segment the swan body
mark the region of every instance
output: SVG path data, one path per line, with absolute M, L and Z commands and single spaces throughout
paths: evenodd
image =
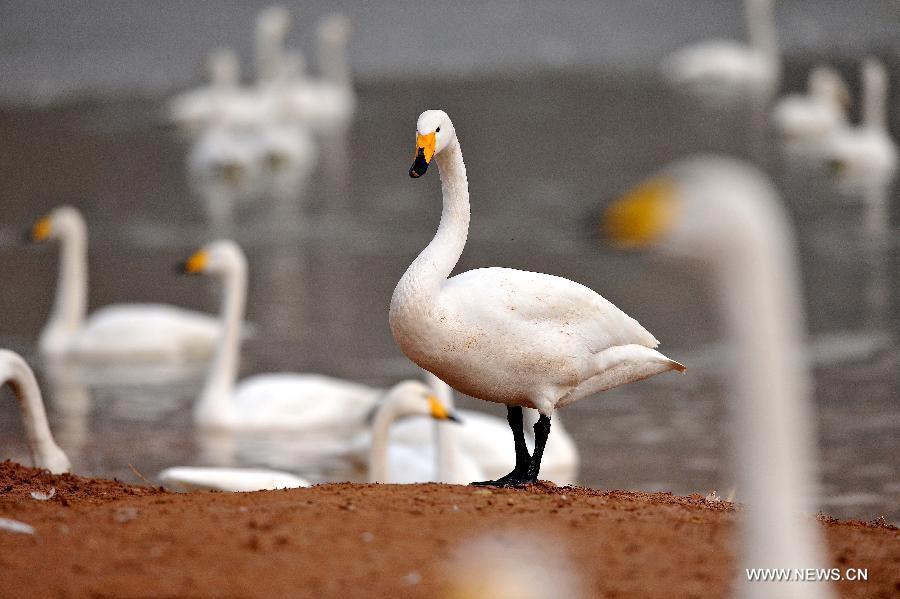
M 513 422 L 522 422 L 521 407 L 535 408 L 542 414 L 537 424 L 535 455 L 543 452 L 552 411 L 600 391 L 675 369 L 685 368 L 654 350 L 658 341 L 637 322 L 589 288 L 560 277 L 505 268 L 482 268 L 447 278 L 458 261 L 466 241 L 470 215 L 468 184 L 460 146 L 452 122 L 443 110 L 425 111 L 417 121 L 417 157 L 409 174 L 415 178 L 424 174 L 432 159 L 439 164 L 444 207 L 439 228 L 432 242 L 422 251 L 397 284 L 392 297 L 389 320 L 395 340 L 409 359 L 469 396 L 518 408 L 509 414 L 519 461 L 524 463 L 524 438 Z M 527 476 L 534 481 L 537 471 Z
M 774 94 L 780 79 L 780 65 L 773 16 L 773 0 L 744 0 L 750 44 L 745 44 L 728 40 L 710 40 L 680 49 L 666 58 L 661 67 L 662 75 L 670 84 L 689 93 L 716 103 L 731 103 L 749 97 L 765 101 Z
M 810 395 L 810 381 L 804 358 L 803 312 L 793 234 L 775 188 L 762 172 L 735 159 L 705 155 L 673 164 L 617 201 L 605 214 L 608 237 L 630 247 L 653 247 L 668 255 L 695 260 L 705 265 L 716 283 L 725 320 L 737 348 L 734 385 L 730 400 L 734 421 L 736 462 L 733 467 L 748 506 L 741 532 L 741 597 L 789 596 L 798 598 L 831 597 L 827 585 L 804 582 L 778 582 L 773 586 L 746 582 L 743 568 L 814 568 L 824 566 L 822 534 L 810 514 L 809 497 L 813 491 L 814 437 L 811 424 L 815 421 Z
M 289 473 L 272 470 L 243 468 L 195 467 L 170 467 L 159 473 L 158 478 L 165 486 L 180 491 L 209 490 L 228 492 L 246 492 L 307 487 L 312 486 L 308 481 Z
M 31 232 L 32 240 L 39 241 L 50 239 L 59 240 L 61 245 L 59 274 L 54 305 L 39 340 L 39 347 L 44 358 L 55 359 L 65 356 L 84 361 L 119 362 L 158 361 L 162 362 L 199 360 L 208 358 L 221 334 L 221 325 L 208 315 L 171 306 L 152 304 L 126 304 L 106 306 L 87 318 L 87 230 L 82 216 L 75 208 L 65 206 L 56 209 L 35 224 Z
M 773 122 L 783 143 L 790 154 L 811 156 L 819 149 L 820 145 L 836 130 L 846 123 L 850 99 L 846 84 L 835 70 L 827 66 L 818 66 L 810 71 L 807 94 L 791 94 L 779 100 L 773 111 Z
M 50 430 L 39 386 L 31 369 L 22 357 L 10 350 L 0 349 L 0 386 L 8 384 L 12 389 L 18 402 L 30 453 L 35 467 L 46 469 L 55 474 L 67 472 L 72 468 L 68 457 L 56 443 Z

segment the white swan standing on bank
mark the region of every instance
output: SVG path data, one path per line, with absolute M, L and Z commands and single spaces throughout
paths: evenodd
M 846 84 L 838 72 L 831 67 L 822 65 L 813 68 L 808 75 L 807 94 L 791 94 L 779 100 L 773 111 L 773 123 L 789 156 L 800 158 L 815 158 L 821 152 L 821 148 L 831 134 L 846 123 L 848 110 L 850 105 L 850 94 Z
M 54 360 L 65 356 L 88 362 L 192 362 L 208 358 L 222 333 L 218 320 L 208 315 L 162 304 L 121 304 L 105 306 L 86 318 L 88 300 L 87 229 L 81 213 L 74 208 L 63 205 L 35 223 L 30 234 L 33 241 L 56 240 L 60 241 L 60 258 L 55 300 L 47 322 L 40 335 L 39 348 L 44 358 Z
M 740 573 L 743 597 L 789 596 L 796 599 L 830 597 L 828 586 L 806 582 L 748 583 L 743 568 L 817 568 L 825 566 L 823 537 L 811 514 L 815 459 L 814 412 L 810 397 L 810 384 L 804 361 L 804 324 L 793 234 L 776 192 L 766 177 L 753 167 L 726 157 L 700 157 L 680 161 L 630 192 L 607 210 L 605 224 L 611 239 L 630 247 L 652 246 L 669 255 L 696 260 L 706 265 L 718 288 L 721 308 L 736 346 L 735 385 L 731 402 L 738 487 L 748 506 L 741 529 Z
M 536 481 L 554 410 L 595 393 L 670 370 L 684 370 L 683 366 L 654 350 L 657 340 L 634 320 L 592 290 L 560 277 L 505 268 L 484 268 L 465 272 L 448 279 L 465 246 L 470 216 L 468 185 L 460 145 L 453 125 L 444 111 L 428 110 L 417 121 L 416 156 L 409 175 L 422 177 L 433 158 L 438 163 L 443 193 L 443 215 L 435 237 L 410 266 L 395 288 L 390 307 L 390 327 L 402 351 L 414 362 L 462 392 L 476 398 L 508 405 L 508 420 L 513 433 L 516 465 L 512 472 L 489 484 L 520 485 Z M 525 445 L 521 407 L 536 408 L 541 414 L 535 426 L 535 448 L 532 456 Z
M 6 384 L 10 386 L 18 402 L 27 442 L 34 466 L 46 469 L 55 474 L 67 472 L 72 468 L 68 457 L 56 443 L 50 430 L 39 386 L 31 369 L 22 357 L 10 350 L 0 349 L 0 387 Z
M 748 39 L 749 44 L 728 40 L 709 40 L 680 49 L 666 58 L 661 67 L 662 76 L 673 86 L 714 104 L 728 104 L 749 99 L 758 102 L 767 102 L 777 91 L 781 74 L 781 66 L 774 20 L 774 0 L 744 0 Z

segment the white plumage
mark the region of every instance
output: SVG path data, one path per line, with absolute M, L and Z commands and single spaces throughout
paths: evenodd
M 10 350 L 0 349 L 0 387 L 9 384 L 18 402 L 29 450 L 35 467 L 47 469 L 54 474 L 68 472 L 71 467 L 68 457 L 56 443 L 50 430 L 39 386 L 31 369 L 22 357 Z
M 88 362 L 175 362 L 204 360 L 210 356 L 222 330 L 218 320 L 209 315 L 163 304 L 121 304 L 105 306 L 86 318 L 88 289 L 87 272 L 87 230 L 83 217 L 75 208 L 65 206 L 56 209 L 36 223 L 31 231 L 33 240 L 57 239 L 60 243 L 60 265 L 55 301 L 39 341 L 41 353 L 47 358 L 55 359 L 65 356 Z
M 440 225 L 434 239 L 419 255 L 397 284 L 391 301 L 390 326 L 400 348 L 410 359 L 463 393 L 488 401 L 537 409 L 545 420 L 537 423 L 549 433 L 549 417 L 555 409 L 602 390 L 674 369 L 685 369 L 653 349 L 658 341 L 634 320 L 599 295 L 582 285 L 560 277 L 504 268 L 482 268 L 447 278 L 459 259 L 467 237 L 470 214 L 468 184 L 460 146 L 452 123 L 444 111 L 424 111 L 417 123 L 417 159 L 409 174 L 421 177 L 433 157 L 439 164 L 444 206 Z M 543 433 L 535 452 L 539 455 L 547 436 Z

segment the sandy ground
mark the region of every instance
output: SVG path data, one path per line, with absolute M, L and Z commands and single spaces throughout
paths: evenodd
M 0 465 L 0 515 L 33 525 L 35 534 L 0 532 L 0 595 L 7 597 L 358 597 L 464 597 L 474 584 L 486 582 L 474 569 L 481 565 L 500 576 L 503 566 L 472 547 L 490 539 L 513 548 L 518 540 L 542 558 L 526 565 L 529 572 L 540 576 L 540 565 L 558 564 L 552 575 L 568 578 L 567 584 L 583 587 L 585 597 L 725 597 L 732 578 L 735 505 L 725 502 L 707 502 L 703 497 L 539 485 L 515 491 L 432 484 L 408 485 L 326 484 L 307 489 L 239 494 L 207 493 L 173 494 L 160 489 L 68 475 L 57 476 L 6 461 Z M 900 590 L 900 530 L 884 524 L 819 518 L 829 540 L 834 567 L 868 567 L 869 581 L 841 584 L 841 597 L 896 597 Z M 33 499 L 30 492 L 51 490 L 56 494 L 46 502 Z M 522 555 L 511 549 L 507 558 Z

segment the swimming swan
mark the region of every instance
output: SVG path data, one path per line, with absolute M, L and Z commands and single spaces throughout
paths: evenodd
M 661 65 L 662 76 L 672 85 L 716 104 L 740 101 L 748 97 L 757 101 L 766 101 L 775 94 L 780 78 L 781 68 L 773 12 L 774 0 L 744 0 L 749 45 L 729 40 L 709 40 L 680 49 L 667 57 Z
M 245 310 L 247 279 L 247 263 L 240 246 L 229 240 L 211 242 L 181 264 L 184 273 L 213 275 L 221 278 L 224 289 L 221 312 L 224 328 L 222 340 L 210 365 L 203 389 L 194 409 L 195 424 L 204 427 L 231 430 L 273 429 L 292 430 L 319 430 L 323 428 L 354 427 L 365 421 L 385 391 L 357 383 L 317 374 L 278 373 L 254 375 L 238 382 L 240 339 L 240 324 Z
M 696 260 L 705 265 L 717 285 L 724 318 L 736 345 L 735 384 L 731 402 L 738 487 L 749 505 L 742 528 L 741 568 L 815 568 L 824 566 L 820 531 L 810 514 L 808 499 L 813 492 L 814 436 L 812 429 L 815 418 L 809 394 L 810 385 L 804 359 L 804 332 L 802 304 L 793 234 L 777 194 L 766 176 L 751 166 L 727 157 L 703 156 L 679 161 L 629 192 L 606 211 L 605 222 L 609 238 L 629 247 L 653 247 L 676 258 Z M 742 574 L 743 597 L 826 597 L 828 589 L 808 582 L 748 583 Z
M 683 366 L 654 350 L 658 341 L 634 320 L 589 288 L 560 277 L 505 268 L 482 268 L 447 278 L 459 259 L 467 237 L 470 214 L 468 186 L 461 150 L 452 122 L 442 110 L 428 110 L 418 118 L 415 161 L 409 172 L 412 177 L 422 177 L 433 158 L 438 163 L 443 193 L 443 215 L 435 237 L 403 275 L 393 293 L 389 317 L 392 332 L 402 351 L 414 362 L 462 392 L 479 399 L 506 404 L 515 447 L 516 466 L 511 473 L 489 484 L 518 485 L 536 481 L 554 410 L 595 393 L 670 370 L 685 370 Z M 535 426 L 534 456 L 529 455 L 524 439 L 522 407 L 536 408 L 541 414 Z
M 68 457 L 56 443 L 50 430 L 39 386 L 31 369 L 22 357 L 10 350 L 0 349 L 0 387 L 9 383 L 18 402 L 30 453 L 35 467 L 46 469 L 55 474 L 67 472 L 72 468 Z
M 88 294 L 87 259 L 87 229 L 81 213 L 74 208 L 63 205 L 37 221 L 30 230 L 32 241 L 60 240 L 60 265 L 53 308 L 39 338 L 39 350 L 45 358 L 54 360 L 65 356 L 88 362 L 191 362 L 208 358 L 219 339 L 222 329 L 217 319 L 205 314 L 163 304 L 119 304 L 102 307 L 86 318 Z

